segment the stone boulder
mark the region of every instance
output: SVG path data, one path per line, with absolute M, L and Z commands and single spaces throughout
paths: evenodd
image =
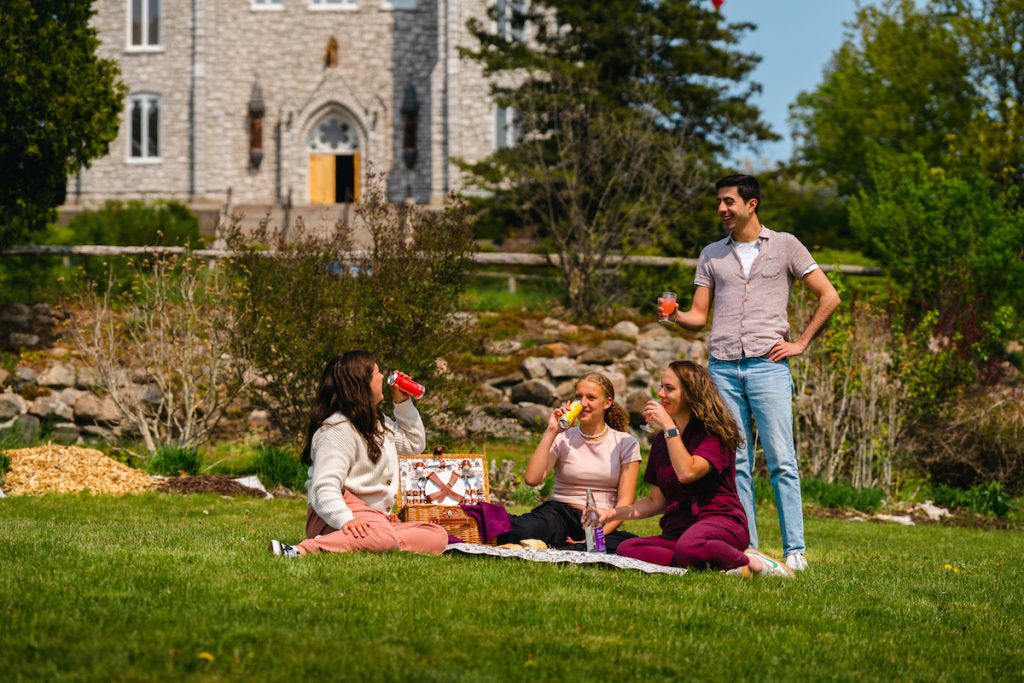
M 70 444 L 75 442 L 79 439 L 80 433 L 79 429 L 75 423 L 71 422 L 62 422 L 54 425 L 51 434 L 51 438 L 54 442 Z
M 486 353 L 494 355 L 510 355 L 516 353 L 522 349 L 522 345 L 519 341 L 511 339 L 507 339 L 497 341 L 485 340 L 484 345 L 484 349 Z
M 516 407 L 513 415 L 522 425 L 529 429 L 536 430 L 543 429 L 550 417 L 552 409 L 550 407 L 533 403 L 522 403 Z
M 20 365 L 15 368 L 15 376 L 17 379 L 19 385 L 23 387 L 34 386 L 37 384 L 38 373 L 30 367 L 25 365 Z
M 76 421 L 104 424 L 115 424 L 121 421 L 122 416 L 113 400 L 108 397 L 101 398 L 93 393 L 85 393 L 77 400 L 74 406 L 74 410 Z
M 548 381 L 531 379 L 512 387 L 511 392 L 511 400 L 515 403 L 537 403 L 545 405 L 552 405 L 556 400 L 558 396 L 553 386 Z
M 73 409 L 62 401 L 58 396 L 51 393 L 45 396 L 41 396 L 35 399 L 28 407 L 28 412 L 41 418 L 52 417 L 59 417 L 66 421 L 71 421 L 75 418 Z
M 524 359 L 520 365 L 520 370 L 526 379 L 535 379 L 547 377 L 547 366 L 544 362 L 549 359 L 536 356 L 531 356 Z
M 74 387 L 76 380 L 74 369 L 61 362 L 56 362 L 40 374 L 37 379 L 37 383 L 41 386 L 56 388 Z
M 20 395 L 8 392 L 0 394 L 0 421 L 5 421 L 27 413 L 27 408 L 26 403 Z
M 636 324 L 630 321 L 620 321 L 610 329 L 611 333 L 623 337 L 636 338 L 640 330 Z
M 582 373 L 578 364 L 572 359 L 568 357 L 556 357 L 558 358 L 542 359 L 542 363 L 550 377 L 555 380 L 561 380 L 579 377 Z
M 10 373 L 4 368 L 0 368 L 0 387 L 3 387 L 6 383 L 8 378 L 10 377 Z
M 486 380 L 486 384 L 496 388 L 508 387 L 520 383 L 526 378 L 523 372 L 517 371 L 515 372 Z
M 579 361 L 584 362 L 593 363 L 603 365 L 611 365 L 634 350 L 636 346 L 632 343 L 624 340 L 614 339 L 604 340 L 599 346 L 587 350 L 579 356 Z
M 75 388 L 82 390 L 91 390 L 97 386 L 97 379 L 95 371 L 91 368 L 86 367 L 81 367 L 77 371 Z

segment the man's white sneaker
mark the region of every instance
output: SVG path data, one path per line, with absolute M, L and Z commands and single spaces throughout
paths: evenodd
M 791 552 L 785 556 L 785 564 L 795 572 L 805 571 L 808 567 L 808 563 L 805 554 L 802 552 Z
M 757 557 L 761 562 L 764 568 L 759 572 L 754 572 L 761 576 L 775 576 L 787 578 L 794 578 L 794 571 L 787 565 L 769 557 L 755 549 L 748 549 L 744 552 L 750 557 Z
M 296 558 L 301 557 L 301 554 L 296 547 L 286 544 L 278 540 L 271 540 L 269 546 L 270 551 L 274 555 L 289 558 Z

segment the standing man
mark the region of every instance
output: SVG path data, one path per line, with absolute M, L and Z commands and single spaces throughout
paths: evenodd
M 789 233 L 773 231 L 761 224 L 756 213 L 761 200 L 758 181 L 750 175 L 731 175 L 717 181 L 718 213 L 729 236 L 702 249 L 695 277 L 695 291 L 691 307 L 686 313 L 676 309 L 670 319 L 682 327 L 694 331 L 704 328 L 713 301 L 714 317 L 708 342 L 709 370 L 718 389 L 739 424 L 744 441 L 736 453 L 736 485 L 747 515 L 752 548 L 758 546 L 752 476 L 755 444 L 752 434 L 752 419 L 765 453 L 777 507 L 786 564 L 796 572 L 807 568 L 799 474 L 794 446 L 792 405 L 793 385 L 788 358 L 803 353 L 841 302 L 836 290 L 798 239 Z M 788 303 L 793 281 L 801 278 L 819 300 L 813 318 L 796 341 L 789 341 Z

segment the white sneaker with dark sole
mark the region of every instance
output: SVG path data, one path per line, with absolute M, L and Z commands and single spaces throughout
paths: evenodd
M 275 556 L 290 558 L 296 558 L 301 557 L 301 554 L 296 547 L 287 544 L 275 539 L 270 541 L 269 546 L 271 553 Z
M 785 556 L 784 560 L 786 565 L 795 572 L 805 571 L 808 567 L 808 563 L 805 554 L 802 552 L 791 552 Z
M 750 557 L 755 557 L 759 559 L 764 567 L 762 571 L 754 573 L 761 576 L 774 576 L 786 578 L 794 578 L 795 574 L 791 568 L 785 564 L 771 558 L 755 549 L 748 549 L 744 552 Z

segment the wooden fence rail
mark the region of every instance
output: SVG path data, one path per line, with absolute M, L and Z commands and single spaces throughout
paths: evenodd
M 216 259 L 233 257 L 237 252 L 221 249 L 202 249 L 190 250 L 184 247 L 156 246 L 65 245 L 23 245 L 9 248 L 0 255 L 111 256 L 142 255 L 182 255 L 188 253 L 201 258 Z M 470 259 L 481 265 L 532 266 L 560 266 L 560 256 L 556 254 L 477 252 Z M 678 265 L 697 267 L 697 259 L 688 258 L 632 255 L 628 256 L 613 255 L 608 257 L 605 263 L 609 266 L 631 265 L 655 267 L 670 267 Z M 823 271 L 865 276 L 879 276 L 883 274 L 882 268 L 868 266 L 821 264 Z M 356 263 L 367 257 L 369 253 L 361 251 L 339 253 L 339 261 Z M 258 252 L 273 257 L 276 251 Z

